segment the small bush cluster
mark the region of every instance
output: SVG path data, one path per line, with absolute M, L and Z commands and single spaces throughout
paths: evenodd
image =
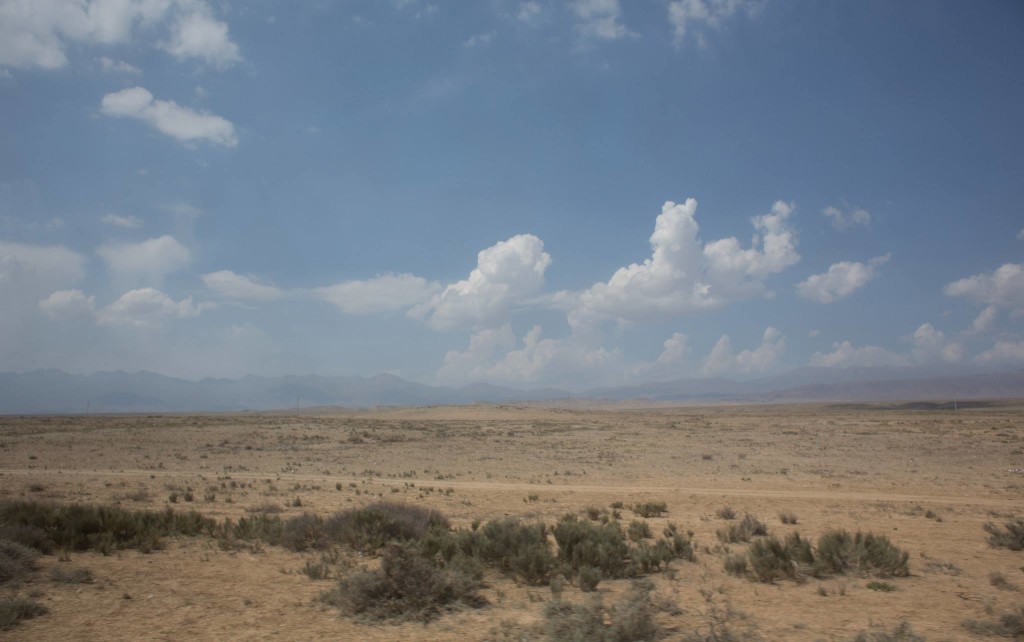
M 863 631 L 859 633 L 853 638 L 852 642 L 925 642 L 925 638 L 915 633 L 908 622 L 903 621 L 890 631 L 879 631 L 869 632 Z
M 33 571 L 36 567 L 36 560 L 39 554 L 34 550 L 18 543 L 7 540 L 0 540 L 0 584 L 19 579 Z
M 656 609 L 651 596 L 652 586 L 646 581 L 633 582 L 628 594 L 619 602 L 607 609 L 598 597 L 587 604 L 579 604 L 557 601 L 550 603 L 545 610 L 544 630 L 548 640 L 555 642 L 646 642 L 658 639 L 662 632 L 655 619 Z
M 425 555 L 438 556 L 449 562 L 461 557 L 473 559 L 483 564 L 517 576 L 528 584 L 541 585 L 547 583 L 554 567 L 554 557 L 549 547 L 548 530 L 544 524 L 527 524 L 512 518 L 491 521 L 474 530 L 460 530 L 452 532 L 439 528 L 430 531 L 422 541 L 421 546 Z
M 20 598 L 8 598 L 6 599 L 0 599 L 0 630 L 6 630 L 11 628 L 16 625 L 19 621 L 36 617 L 48 613 L 48 609 L 43 605 L 33 601 Z
M 645 518 L 658 517 L 667 512 L 668 511 L 666 503 L 662 501 L 652 501 L 650 502 L 637 503 L 632 507 L 632 511 L 639 516 Z
M 730 524 L 726 527 L 716 531 L 716 535 L 721 542 L 725 543 L 732 543 L 749 542 L 754 536 L 765 536 L 768 532 L 766 524 L 750 514 L 745 514 L 743 519 L 736 523 Z
M 380 569 L 360 572 L 341 580 L 335 589 L 320 597 L 324 602 L 337 607 L 347 614 L 371 620 L 403 620 L 428 621 L 461 604 L 473 607 L 483 606 L 486 602 L 479 593 L 480 583 L 479 577 L 458 567 L 442 567 L 424 557 L 412 546 L 393 545 L 384 550 Z
M 1005 548 L 1014 551 L 1020 551 L 1024 550 L 1024 519 L 1016 519 L 1005 523 L 1005 527 L 1001 527 L 991 522 L 984 525 L 984 529 L 989 535 L 989 542 L 991 546 L 999 548 Z
M 136 511 L 123 509 L 119 507 L 78 504 L 61 505 L 30 501 L 0 501 L 0 522 L 4 525 L 3 536 L 47 555 L 58 548 L 73 551 L 96 550 L 106 555 L 118 549 L 138 549 L 146 552 L 159 548 L 163 537 L 174 535 L 192 536 L 215 531 L 216 522 L 194 511 L 177 512 L 169 508 L 163 511 Z
M 908 560 L 910 555 L 893 545 L 886 536 L 858 532 L 854 534 L 841 530 L 835 530 L 822 534 L 815 548 L 797 533 L 788 534 L 783 541 L 772 536 L 754 541 L 745 556 L 732 555 L 725 561 L 726 572 L 736 575 L 746 574 L 748 568 L 753 577 L 760 581 L 770 583 L 782 579 L 799 579 L 806 575 L 821 577 L 830 575 L 851 573 L 882 578 L 909 575 Z
M 1018 640 L 1024 639 L 1024 607 L 1020 607 L 1016 610 L 1001 614 L 996 621 L 964 620 L 963 627 L 972 633 L 989 636 L 996 636 Z

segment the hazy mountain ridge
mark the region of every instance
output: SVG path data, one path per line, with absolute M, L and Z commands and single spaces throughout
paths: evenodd
M 371 377 L 348 376 L 292 375 L 276 377 L 247 376 L 239 379 L 206 379 L 190 381 L 147 372 L 127 373 L 122 371 L 75 375 L 58 370 L 39 370 L 23 373 L 0 373 L 0 414 L 72 413 L 91 412 L 198 412 L 283 409 L 295 406 L 343 406 L 352 407 L 432 405 L 483 402 L 548 401 L 571 398 L 616 401 L 635 399 L 657 401 L 857 401 L 960 399 L 1024 397 L 1024 372 L 994 372 L 977 369 L 957 374 L 944 373 L 941 369 L 905 368 L 861 368 L 853 369 L 801 368 L 780 375 L 743 381 L 722 378 L 686 379 L 627 386 L 597 388 L 580 393 L 551 388 L 525 390 L 479 382 L 460 387 L 432 386 L 385 374 Z

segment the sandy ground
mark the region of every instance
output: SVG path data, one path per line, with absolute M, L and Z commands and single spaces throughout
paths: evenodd
M 614 502 L 665 501 L 669 514 L 648 520 L 657 534 L 668 520 L 696 533 L 697 563 L 675 562 L 670 573 L 653 576 L 660 599 L 676 608 L 658 615 L 671 640 L 706 624 L 707 596 L 746 615 L 736 623 L 757 631 L 766 640 L 849 640 L 860 630 L 907 621 L 929 641 L 973 639 L 960 624 L 965 618 L 986 619 L 1024 604 L 1024 592 L 991 585 L 990 572 L 1001 572 L 1011 585 L 1024 586 L 1024 554 L 989 547 L 982 525 L 1024 514 L 1024 405 L 1002 403 L 954 412 L 889 406 L 818 405 L 599 409 L 492 406 L 298 414 L 0 418 L 0 495 L 63 502 L 117 503 L 133 509 L 194 508 L 214 517 L 238 516 L 259 505 L 276 504 L 289 514 L 313 511 L 324 514 L 383 498 L 439 508 L 457 525 L 509 515 L 554 522 L 564 514 Z M 212 539 L 174 539 L 156 553 L 77 554 L 68 562 L 45 556 L 40 574 L 29 583 L 2 589 L 42 601 L 51 612 L 2 634 L 14 640 L 323 640 L 486 640 L 540 621 L 549 589 L 521 586 L 499 574 L 488 574 L 488 607 L 451 613 L 429 624 L 363 625 L 342 617 L 316 599 L 334 580 L 312 581 L 298 570 L 313 557 L 274 548 L 225 552 Z M 883 533 L 911 554 L 911 577 L 888 580 L 898 590 L 877 593 L 860 577 L 763 584 L 726 575 L 715 531 L 726 523 L 714 514 L 725 505 L 760 516 L 779 537 L 794 529 L 811 538 L 832 527 Z M 89 568 L 97 578 L 93 584 L 69 585 L 50 582 L 49 568 Z M 599 587 L 609 603 L 626 588 L 627 581 L 605 581 Z M 796 513 L 798 525 L 781 524 L 780 511 Z M 585 600 L 576 589 L 567 586 L 562 599 Z

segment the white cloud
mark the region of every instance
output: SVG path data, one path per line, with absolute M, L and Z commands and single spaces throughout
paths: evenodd
M 808 337 L 812 338 L 816 338 L 820 336 L 821 334 L 821 330 L 819 329 L 814 329 L 808 332 Z
M 960 342 L 948 340 L 943 332 L 935 328 L 928 322 L 918 327 L 912 335 L 913 348 L 912 355 L 915 361 L 922 363 L 946 362 L 953 363 L 961 361 L 966 353 L 966 349 Z
M 870 224 L 871 218 L 870 213 L 865 210 L 860 208 L 856 208 L 851 211 L 847 212 L 833 206 L 827 206 L 821 213 L 831 220 L 833 228 L 840 231 L 844 231 L 854 226 L 866 226 Z
M 621 11 L 618 0 L 572 0 L 570 6 L 577 18 L 577 27 L 581 34 L 586 37 L 604 40 L 613 40 L 622 38 L 631 34 L 620 21 Z
M 81 317 L 91 317 L 95 310 L 95 300 L 93 296 L 86 296 L 81 290 L 75 289 L 73 290 L 62 290 L 54 292 L 47 298 L 39 302 L 40 309 L 52 320 L 60 320 Z
M 543 11 L 542 7 L 537 1 L 525 1 L 520 3 L 516 12 L 516 18 L 520 21 L 529 24 L 535 24 Z
M 179 15 L 172 26 L 169 40 L 163 43 L 163 48 L 178 59 L 198 58 L 215 67 L 223 69 L 240 61 L 239 48 L 229 37 L 227 24 L 214 18 L 208 6 L 200 3 L 193 11 Z
M 463 46 L 468 49 L 485 47 L 491 43 L 497 34 L 492 31 L 473 35 L 463 42 Z
M 120 243 L 104 245 L 97 249 L 97 253 L 104 261 L 110 271 L 122 277 L 138 278 L 153 283 L 159 283 L 166 274 L 182 269 L 190 263 L 192 253 L 172 236 L 166 235 L 136 243 Z
M 194 305 L 191 296 L 176 302 L 168 294 L 153 288 L 142 288 L 128 291 L 118 299 L 98 312 L 97 321 L 100 325 L 115 326 L 127 326 L 141 328 L 150 328 L 159 327 L 164 320 L 196 317 L 211 304 Z
M 107 214 L 101 218 L 101 222 L 107 225 L 126 228 L 137 228 L 142 225 L 142 221 L 136 217 L 132 215 L 123 216 L 114 214 Z
M 45 246 L 0 242 L 0 284 L 31 283 L 35 287 L 51 289 L 74 283 L 82 279 L 85 274 L 85 257 L 63 246 Z
M 1022 228 L 1018 233 L 1016 236 L 1017 240 L 1024 240 L 1024 228 Z
M 116 60 L 104 56 L 98 59 L 102 70 L 108 73 L 117 73 L 133 75 L 139 75 L 143 73 L 141 69 L 124 61 Z
M 969 332 L 975 334 L 980 334 L 985 333 L 991 330 L 995 322 L 998 315 L 998 308 L 993 305 L 989 305 L 981 311 L 978 315 L 972 322 Z
M 424 319 L 428 326 L 437 330 L 449 330 L 466 327 L 478 327 L 502 321 L 512 306 L 522 303 L 542 289 L 544 282 L 544 272 L 552 260 L 544 250 L 543 242 L 536 236 L 527 234 L 515 236 L 478 252 L 477 265 L 466 279 L 448 285 L 445 289 L 411 311 L 412 317 Z
M 145 122 L 159 131 L 184 143 L 204 141 L 229 147 L 237 146 L 237 139 L 232 122 L 217 115 L 204 112 L 198 112 L 171 101 L 155 100 L 152 94 L 142 87 L 133 87 L 105 95 L 102 100 L 100 111 L 107 116 L 132 118 Z
M 1001 308 L 1024 308 L 1024 264 L 1006 263 L 991 273 L 982 273 L 950 283 L 945 286 L 944 291 L 947 296 L 964 297 L 976 302 Z
M 864 286 L 878 275 L 877 268 L 889 261 L 891 255 L 886 255 L 871 259 L 866 263 L 846 261 L 832 264 L 826 273 L 812 275 L 797 285 L 797 291 L 800 296 L 825 304 L 832 303 L 846 297 Z
M 624 369 L 621 352 L 590 346 L 574 338 L 560 339 L 543 339 L 541 326 L 534 326 L 523 338 L 521 347 L 516 348 L 517 342 L 509 324 L 497 328 L 483 329 L 473 334 L 467 351 L 449 351 L 437 376 L 440 381 L 455 384 L 482 381 L 510 385 L 549 383 L 578 386 L 608 381 L 610 377 L 622 376 Z
M 334 305 L 347 314 L 369 314 L 401 310 L 425 302 L 437 289 L 437 284 L 429 283 L 419 276 L 404 274 L 387 274 L 366 280 L 355 280 L 313 289 L 313 294 L 318 298 Z
M 765 373 L 776 367 L 785 349 L 785 337 L 775 328 L 770 326 L 763 332 L 761 344 L 755 349 L 744 350 L 737 354 L 733 353 L 730 339 L 727 334 L 721 337 L 703 363 L 703 372 L 708 375 Z
M 237 274 L 231 271 L 225 270 L 206 274 L 201 277 L 204 284 L 210 289 L 229 298 L 247 301 L 260 302 L 268 302 L 280 298 L 283 294 L 282 290 L 274 286 L 261 283 L 253 278 Z
M 0 4 L 0 64 L 18 68 L 56 69 L 68 65 L 68 50 L 77 45 L 99 44 L 103 45 L 126 44 L 138 38 L 158 44 L 157 30 L 170 24 L 170 38 L 163 46 L 180 58 L 200 58 L 217 66 L 225 66 L 239 59 L 237 46 L 228 38 L 226 25 L 213 18 L 209 4 L 203 0 L 3 0 Z M 129 72 L 126 67 L 117 71 Z
M 739 9 L 748 4 L 745 0 L 674 0 L 668 4 L 668 18 L 673 31 L 674 40 L 677 46 L 681 45 L 687 33 L 693 29 L 699 29 L 703 26 L 719 28 L 724 21 L 734 15 Z M 702 36 L 698 35 L 698 40 L 702 42 Z
M 662 365 L 673 365 L 682 362 L 691 350 L 688 341 L 688 337 L 682 333 L 676 332 L 668 339 L 663 344 L 663 350 L 655 362 Z
M 849 341 L 833 343 L 833 351 L 829 353 L 818 352 L 813 355 L 808 363 L 812 366 L 845 368 L 855 367 L 900 366 L 909 365 L 910 359 L 904 355 L 896 353 L 877 346 L 854 347 Z
M 1024 341 L 1016 341 L 1001 339 L 995 341 L 992 348 L 980 354 L 976 357 L 976 361 L 983 364 L 1015 364 L 1024 363 Z
M 722 239 L 702 245 L 698 238 L 698 227 L 695 217 L 697 202 L 692 198 L 681 204 L 665 202 L 650 239 L 652 255 L 643 262 L 618 269 L 606 283 L 598 283 L 579 295 L 570 314 L 570 324 L 577 327 L 604 319 L 617 319 L 623 321 L 643 321 L 654 317 L 675 315 L 720 307 L 730 302 L 760 296 L 770 296 L 763 283 L 765 278 L 798 262 L 800 257 L 796 250 L 796 235 L 787 222 L 793 207 L 780 201 L 774 205 L 770 214 L 753 217 L 752 222 L 759 235 L 755 236 L 750 249 L 743 249 L 735 238 Z M 563 292 L 563 299 L 571 298 Z

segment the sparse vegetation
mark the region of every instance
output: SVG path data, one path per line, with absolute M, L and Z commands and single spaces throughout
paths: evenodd
M 732 543 L 749 542 L 754 536 L 766 536 L 768 532 L 767 526 L 751 514 L 745 514 L 743 519 L 736 523 L 731 524 L 715 532 L 718 539 L 724 543 Z
M 962 626 L 970 632 L 979 635 L 1002 637 L 1018 640 L 1024 639 L 1024 607 L 1018 607 L 1017 609 L 1000 615 L 995 621 L 984 621 L 969 619 L 964 621 Z
M 667 504 L 662 501 L 651 501 L 647 502 L 633 504 L 632 511 L 639 516 L 645 518 L 658 517 L 667 512 L 668 511 Z
M 985 524 L 984 529 L 989 535 L 989 542 L 991 546 L 999 548 L 1005 548 L 1014 551 L 1020 551 L 1024 550 L 1024 519 L 1014 519 L 1016 520 L 1007 521 L 1003 527 L 991 522 Z
M 546 606 L 544 630 L 548 640 L 552 642 L 644 642 L 658 640 L 661 630 L 654 618 L 656 610 L 651 597 L 651 585 L 642 581 L 634 582 L 626 596 L 610 608 L 606 608 L 598 597 L 585 604 L 557 601 Z
M 725 569 L 732 575 L 743 575 L 748 565 L 753 578 L 763 582 L 772 582 L 782 579 L 800 580 L 807 575 L 818 577 L 840 574 L 872 575 L 881 578 L 896 577 L 909 575 L 908 564 L 909 554 L 892 545 L 888 538 L 870 533 L 851 534 L 845 531 L 829 531 L 820 537 L 816 548 L 797 533 L 791 533 L 783 540 L 771 537 L 755 540 L 750 546 L 745 556 L 731 555 L 726 558 Z
M 7 630 L 13 627 L 20 621 L 40 616 L 48 613 L 48 609 L 43 605 L 33 601 L 21 598 L 6 598 L 0 600 L 0 630 Z
M 925 638 L 916 634 L 910 624 L 906 621 L 902 621 L 895 627 L 888 631 L 884 630 L 880 631 L 863 631 L 859 633 L 853 638 L 852 642 L 925 642 Z

